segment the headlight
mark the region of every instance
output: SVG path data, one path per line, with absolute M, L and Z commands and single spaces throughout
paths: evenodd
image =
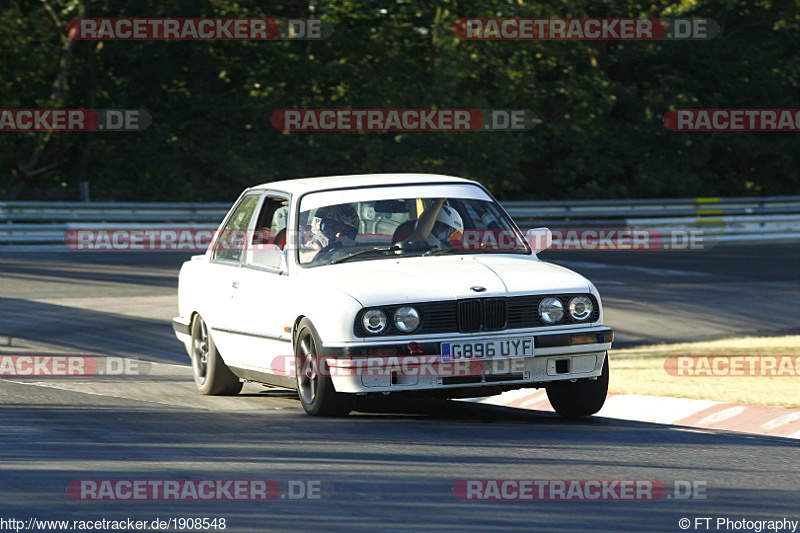
M 419 326 L 420 318 L 418 311 L 412 307 L 401 307 L 394 313 L 394 321 L 397 328 L 404 333 L 409 333 L 415 330 Z
M 553 297 L 547 297 L 542 300 L 539 305 L 539 313 L 543 321 L 548 324 L 555 324 L 563 318 L 564 314 L 564 306 L 560 299 Z
M 386 327 L 387 323 L 387 319 L 386 315 L 382 310 L 370 310 L 365 313 L 362 318 L 362 323 L 367 332 L 374 334 L 381 333 Z
M 591 299 L 585 296 L 578 296 L 571 299 L 569 303 L 569 311 L 572 318 L 579 321 L 586 320 L 592 314 L 593 306 Z

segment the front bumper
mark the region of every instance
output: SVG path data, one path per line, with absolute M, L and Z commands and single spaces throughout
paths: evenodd
M 453 341 L 453 338 L 422 341 L 404 339 L 379 342 L 338 345 L 325 345 L 323 352 L 328 362 L 334 387 L 338 392 L 355 393 L 378 393 L 423 390 L 441 390 L 451 388 L 507 386 L 511 388 L 533 386 L 555 381 L 595 378 L 601 374 L 607 351 L 611 348 L 614 335 L 612 328 L 602 326 L 589 329 L 532 334 L 508 333 L 462 337 L 458 341 L 480 341 L 531 336 L 534 347 L 533 356 L 519 357 L 500 357 L 442 362 L 440 356 L 442 342 Z
M 173 318 L 172 323 L 173 330 L 177 339 L 183 343 L 188 355 L 191 355 L 191 323 L 189 318 L 178 316 Z
M 189 320 L 183 317 L 178 316 L 172 319 L 172 326 L 174 331 L 176 335 L 190 335 L 190 324 Z

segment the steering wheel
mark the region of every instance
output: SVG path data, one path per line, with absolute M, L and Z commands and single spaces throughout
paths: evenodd
M 315 256 L 313 262 L 321 262 L 329 260 L 333 254 L 344 246 L 343 242 L 341 240 L 337 240 L 329 244 L 322 248 Z
M 413 232 L 417 220 L 413 219 L 404 222 L 399 225 L 396 229 L 393 234 L 392 240 L 392 244 L 396 244 L 399 242 L 407 240 Z

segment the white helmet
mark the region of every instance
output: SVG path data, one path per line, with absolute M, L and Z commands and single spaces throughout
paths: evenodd
M 444 204 L 440 209 L 431 233 L 438 239 L 442 241 L 446 241 L 452 239 L 460 239 L 463 234 L 464 227 L 462 218 L 455 209 Z

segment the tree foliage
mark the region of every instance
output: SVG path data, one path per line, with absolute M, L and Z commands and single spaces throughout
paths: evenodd
M 146 108 L 153 117 L 152 127 L 139 133 L 0 133 L 0 197 L 23 199 L 78 199 L 78 181 L 90 181 L 93 200 L 231 201 L 244 187 L 267 181 L 305 176 L 403 171 L 441 173 L 473 178 L 485 183 L 500 199 L 551 199 L 800 194 L 800 138 L 797 133 L 680 133 L 667 130 L 661 118 L 673 108 L 800 108 L 800 10 L 795 0 L 709 0 L 639 3 L 617 0 L 578 0 L 574 2 L 515 0 L 436 1 L 341 0 L 281 3 L 224 0 L 159 2 L 154 0 L 9 0 L 0 9 L 5 31 L 0 32 L 0 102 L 3 108 Z M 325 41 L 75 41 L 70 48 L 64 25 L 85 10 L 86 17 L 313 17 L 333 22 L 336 32 Z M 709 17 L 722 24 L 722 35 L 709 41 L 466 41 L 455 38 L 452 22 L 461 17 Z M 350 132 L 286 133 L 275 130 L 269 120 L 273 110 L 290 108 L 419 108 L 532 109 L 543 121 L 528 132 Z M 60 87 L 57 81 L 67 60 L 66 77 Z

